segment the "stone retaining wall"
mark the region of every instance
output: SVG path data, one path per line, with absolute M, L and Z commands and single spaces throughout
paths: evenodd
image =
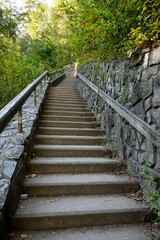
M 150 51 L 146 48 L 138 59 L 137 63 L 135 65 L 135 60 L 104 62 L 103 63 L 93 62 L 83 65 L 78 71 L 110 96 L 149 124 L 154 129 L 160 133 L 160 47 Z M 159 178 L 160 178 L 160 148 L 156 147 L 123 119 L 110 107 L 80 80 L 78 80 L 78 87 L 81 94 L 86 101 L 88 106 L 91 108 L 102 128 L 106 129 L 106 136 L 115 140 L 117 144 L 119 158 L 127 165 L 127 169 L 135 176 L 139 178 L 145 194 L 149 192 L 147 186 L 146 179 L 141 177 L 142 168 L 143 168 L 147 160 L 147 170 Z
M 34 98 L 32 94 L 25 103 L 22 108 L 23 124 L 23 133 L 18 133 L 18 121 L 16 115 L 12 120 L 0 134 L 0 239 L 6 239 L 6 234 L 9 229 L 10 223 L 11 220 L 18 203 L 22 185 L 26 172 L 26 168 L 27 162 L 31 156 L 31 152 L 35 134 L 37 127 L 37 122 L 42 109 L 44 99 L 48 85 L 46 86 L 43 85 L 42 93 L 40 90 L 40 85 L 37 89 L 37 103 L 34 107 Z

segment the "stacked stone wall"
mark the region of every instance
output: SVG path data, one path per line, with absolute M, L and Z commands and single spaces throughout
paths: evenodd
M 101 62 L 103 63 L 95 62 L 91 62 L 80 67 L 78 71 L 89 80 L 92 82 L 106 93 L 147 123 L 155 130 L 160 133 L 160 47 L 152 50 L 153 51 L 144 50 L 142 55 L 138 58 L 141 60 L 137 63 L 132 59 L 123 61 Z M 94 92 L 80 80 L 78 80 L 78 87 L 81 94 L 86 101 L 88 106 L 91 108 L 102 128 L 106 129 L 106 136 L 115 140 L 117 144 L 119 158 L 127 165 L 127 168 L 132 174 L 140 179 L 142 187 L 147 194 L 148 191 L 145 178 L 141 178 L 141 173 L 145 163 L 149 163 L 148 171 L 160 178 L 160 147 L 155 146 L 140 133 L 135 129 L 126 121 L 123 119 Z

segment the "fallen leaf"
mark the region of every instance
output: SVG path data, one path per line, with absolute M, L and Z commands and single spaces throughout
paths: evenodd
M 57 201 L 57 200 L 52 199 L 47 202 L 52 203 L 53 203 Z
M 20 206 L 21 209 L 23 209 L 23 206 Z
M 21 239 L 25 239 L 29 236 L 26 234 L 21 234 L 20 237 L 21 235 Z
M 26 175 L 26 178 L 33 178 L 37 176 L 37 174 L 29 174 L 31 175 Z

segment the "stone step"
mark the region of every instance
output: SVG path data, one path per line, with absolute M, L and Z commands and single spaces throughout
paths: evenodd
M 53 106 L 51 107 L 47 106 L 45 107 L 44 105 L 44 112 L 45 110 L 48 111 L 54 111 L 52 112 L 57 111 L 63 111 L 65 113 L 66 112 L 70 112 L 68 111 L 73 112 L 88 112 L 91 110 L 83 107 L 65 107 L 61 106 L 63 107 L 59 106 L 57 107 Z
M 80 116 L 78 117 L 92 116 L 92 117 L 94 116 L 93 113 L 86 111 L 77 112 L 73 111 L 64 111 L 60 110 L 58 111 L 48 110 L 44 110 L 43 113 L 45 115 L 60 116 Z
M 38 125 L 42 127 L 60 127 L 65 128 L 63 127 L 68 128 L 92 128 L 96 127 L 96 122 L 80 122 L 64 121 L 60 121 L 44 120 L 39 120 L 39 124 Z
M 28 239 L 35 240 L 66 240 L 149 240 L 153 239 L 151 237 L 147 231 L 144 227 L 140 225 L 130 224 L 131 225 L 111 226 L 104 226 L 92 227 L 86 228 L 88 227 L 80 228 L 75 228 L 54 230 L 44 231 L 37 231 L 23 232 L 24 235 L 28 236 Z M 21 239 L 21 237 L 22 233 L 18 232 L 14 232 L 12 240 L 17 240 Z
M 30 201 L 26 200 L 21 201 L 13 219 L 13 230 L 23 231 L 28 230 L 45 230 L 61 228 L 78 227 L 97 226 L 102 225 L 123 224 L 140 223 L 143 219 L 147 209 L 143 204 L 137 202 L 132 199 L 125 196 L 115 195 L 92 195 L 88 196 L 73 196 L 51 197 L 46 197 L 30 198 Z
M 38 133 L 44 135 L 65 135 L 63 136 L 67 135 L 82 136 L 96 136 L 101 135 L 101 137 L 104 133 L 105 132 L 101 129 L 97 129 L 81 128 L 60 128 L 44 127 L 39 127 L 38 129 Z
M 35 143 L 38 144 L 47 144 L 52 145 L 50 144 L 57 145 L 100 145 L 104 144 L 104 138 L 99 136 L 74 136 L 50 135 L 36 135 L 35 139 Z
M 45 145 L 35 144 L 33 147 L 33 154 L 35 154 L 35 156 L 42 157 L 104 157 L 105 155 L 104 147 L 100 146 L 93 146 L 87 145 L 89 146 L 75 145 Z
M 120 165 L 119 161 L 114 159 L 98 158 L 78 158 L 80 157 L 72 158 L 57 158 L 53 157 L 55 158 L 37 158 L 31 159 L 30 163 L 28 165 L 28 169 L 30 173 L 43 174 L 50 174 L 61 173 L 59 174 L 66 173 L 96 173 L 105 172 L 109 173 L 113 171 L 118 171 Z
M 24 183 L 23 193 L 27 193 L 30 197 L 37 196 L 35 197 L 42 196 L 50 196 L 71 195 L 79 195 L 102 194 L 124 194 L 134 192 L 138 190 L 139 184 L 131 179 L 130 181 L 128 177 L 122 177 L 114 175 L 101 173 L 96 173 L 92 174 L 64 174 L 36 175 L 35 177 L 26 179 Z
M 47 120 L 60 121 L 64 121 L 68 122 L 66 121 L 81 122 L 94 122 L 95 120 L 95 118 L 91 116 L 87 117 L 88 116 L 84 117 L 78 116 L 80 117 L 74 116 L 62 116 L 48 115 L 44 115 L 44 113 L 41 117 L 42 120 Z

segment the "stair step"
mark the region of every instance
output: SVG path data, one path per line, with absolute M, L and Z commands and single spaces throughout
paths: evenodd
M 45 110 L 48 111 L 53 111 L 51 112 L 57 111 L 70 112 L 68 111 L 73 112 L 83 112 L 81 111 L 85 112 L 89 112 L 91 110 L 86 108 L 80 107 L 82 108 L 68 107 L 60 107 L 62 106 L 54 107 L 55 106 L 51 107 L 45 107 L 44 105 L 44 112 Z
M 83 117 L 69 116 L 62 116 L 48 115 L 44 115 L 44 113 L 41 117 L 42 120 L 46 120 L 61 121 L 66 121 L 81 122 L 91 122 L 95 121 L 95 118 L 91 116 L 87 117 Z
M 93 116 L 93 113 L 85 111 L 77 112 L 71 111 L 73 112 L 69 111 L 60 111 L 62 110 L 56 111 L 48 110 L 44 110 L 43 113 L 45 115 L 60 116 L 77 116 L 82 117 L 89 116 Z
M 74 105 L 78 104 L 82 104 L 83 105 L 84 104 L 85 106 L 84 100 L 83 102 L 81 98 L 81 100 L 76 100 L 72 99 L 74 100 L 70 99 L 72 100 L 64 99 L 66 100 L 62 99 L 56 99 L 58 98 L 50 100 L 45 99 L 45 103 L 51 103 L 51 104 L 56 103 L 60 103 L 64 104 L 62 103 L 71 104 L 76 104 Z
M 69 97 L 77 98 L 81 98 L 79 94 L 80 93 L 66 93 L 62 92 L 64 93 L 60 92 L 56 92 L 54 93 L 49 93 L 48 92 L 47 97 L 60 97 L 64 99 L 65 98 L 69 98 L 67 97 L 71 98 Z
M 61 228 L 78 227 L 82 227 L 113 224 L 140 223 L 143 219 L 147 209 L 143 204 L 138 203 L 132 199 L 125 196 L 113 195 L 91 195 L 89 196 L 75 196 L 51 197 L 47 197 L 31 198 L 30 201 L 26 200 L 20 201 L 19 207 L 16 212 L 13 219 L 13 229 L 21 231 L 30 230 L 45 230 Z
M 97 125 L 96 122 L 79 122 L 63 121 L 59 121 L 43 120 L 39 120 L 39 126 L 44 127 L 63 127 L 68 128 L 66 127 L 72 128 L 70 127 L 75 128 L 93 128 Z
M 71 136 L 53 135 L 36 135 L 35 139 L 35 143 L 38 144 L 47 144 L 52 145 L 50 144 L 59 145 L 102 145 L 104 143 L 104 139 L 103 137 L 91 136 Z
M 104 134 L 104 131 L 100 129 L 96 129 L 82 128 L 60 128 L 44 127 L 39 127 L 38 130 L 39 134 L 46 135 L 65 135 L 63 136 L 67 135 L 82 136 L 96 136 Z
M 37 175 L 33 178 L 26 179 L 23 188 L 23 192 L 28 194 L 30 198 L 30 196 L 49 196 L 72 195 L 81 195 L 86 194 L 84 195 L 95 194 L 124 194 L 137 191 L 139 186 L 139 184 L 133 180 L 129 180 L 129 178 L 125 177 L 114 176 L 110 174 L 99 173 L 93 174 L 63 174 Z
M 104 157 L 105 155 L 104 147 L 100 146 L 91 146 L 73 145 L 41 145 L 36 144 L 33 148 L 33 152 L 36 156 L 41 157 Z
M 60 100 L 73 101 L 81 101 L 82 103 L 82 98 L 80 97 L 74 97 L 70 96 L 69 98 L 69 96 L 64 98 L 65 97 L 59 96 L 55 97 L 57 96 L 48 96 L 50 97 L 46 96 L 46 100 Z
M 119 167 L 120 163 L 118 160 L 112 160 L 104 158 L 82 158 L 76 157 L 78 158 L 57 158 L 53 157 L 55 158 L 35 158 L 31 160 L 28 167 L 30 172 L 32 173 L 45 174 L 66 173 L 89 173 L 108 172 L 117 171 Z
M 85 108 L 86 106 L 87 105 L 80 103 L 82 104 L 78 103 L 59 103 L 56 102 L 52 103 L 45 103 L 45 107 L 48 108 L 56 107 L 60 107 L 75 108 Z
M 102 226 L 85 228 L 76 228 L 66 229 L 60 230 L 62 229 L 51 231 L 52 230 L 48 231 L 27 232 L 23 232 L 24 235 L 28 236 L 28 239 L 35 240 L 65 240 L 137 240 L 150 240 L 152 239 L 147 232 L 140 224 L 135 226 L 135 224 L 133 225 L 109 226 Z M 23 233 L 14 233 L 14 235 L 13 240 L 17 240 L 21 239 L 21 234 Z
M 52 100 L 54 101 L 49 100 L 45 100 L 45 103 L 48 104 L 62 104 L 66 105 L 70 104 L 75 105 L 85 106 L 87 104 L 85 102 L 81 100 L 82 101 L 75 101 L 77 102 L 73 101 L 69 100 L 70 101 L 66 101 L 66 99 L 62 99 L 60 100 Z

